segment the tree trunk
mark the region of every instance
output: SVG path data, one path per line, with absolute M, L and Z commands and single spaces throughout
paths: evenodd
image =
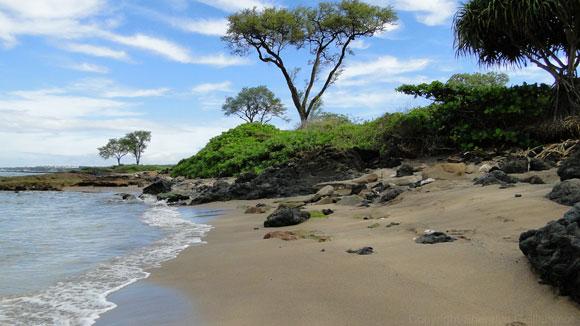
M 117 157 L 118 165 L 119 167 L 121 165 L 120 161 L 121 157 Z
M 580 115 L 580 78 L 576 78 L 575 76 L 561 76 L 556 81 L 554 88 L 553 102 L 554 116 L 555 119 L 563 118 L 574 115 Z

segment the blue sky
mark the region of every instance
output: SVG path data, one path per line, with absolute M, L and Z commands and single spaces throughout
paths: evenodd
M 170 164 L 196 153 L 209 139 L 243 122 L 238 118 L 222 116 L 221 106 L 227 96 L 234 96 L 244 87 L 266 85 L 286 104 L 291 122 L 272 120 L 278 128 L 293 129 L 299 119 L 282 76 L 276 67 L 260 62 L 254 52 L 246 57 L 232 56 L 220 37 L 227 28 L 227 15 L 244 8 L 277 6 L 286 7 L 315 5 L 316 1 L 259 0 L 172 0 L 159 1 L 116 0 L 0 0 L 0 138 L 4 140 L 0 156 L 0 166 L 73 165 L 112 165 L 114 160 L 105 161 L 98 156 L 96 148 L 133 130 L 152 130 L 152 140 L 142 159 L 143 164 Z M 356 55 L 346 58 L 343 75 L 324 93 L 324 110 L 366 119 L 374 118 L 386 112 L 404 111 L 422 103 L 393 90 L 401 84 L 446 80 L 454 73 L 482 71 L 473 58 L 455 58 L 451 20 L 460 2 L 451 0 L 365 0 L 370 4 L 382 6 L 393 5 L 400 19 L 383 34 L 359 40 L 352 47 Z M 521 70 L 507 70 L 513 84 L 540 82 L 552 83 L 551 77 L 540 69 L 530 66 Z M 309 58 L 308 53 L 291 50 L 284 53 L 289 62 L 305 68 Z M 133 157 L 125 157 L 123 163 L 132 163 Z

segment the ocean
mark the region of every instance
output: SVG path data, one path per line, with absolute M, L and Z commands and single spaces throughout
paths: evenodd
M 161 262 L 174 258 L 188 246 L 203 244 L 202 238 L 212 227 L 206 224 L 221 212 L 190 207 L 174 207 L 150 198 L 124 201 L 114 192 L 0 192 L 0 325 L 93 325 L 98 317 L 105 312 L 115 308 L 115 304 L 107 300 L 108 295 L 149 275 L 147 270 L 159 266 Z

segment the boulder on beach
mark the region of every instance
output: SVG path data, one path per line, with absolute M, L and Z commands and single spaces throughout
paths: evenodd
M 422 235 L 416 239 L 415 240 L 416 243 L 423 244 L 434 244 L 444 242 L 452 242 L 456 240 L 457 239 L 453 238 L 442 232 L 433 232 Z
M 558 203 L 562 205 L 566 205 L 571 206 L 579 202 L 580 202 L 580 179 L 569 179 L 555 185 L 551 192 L 546 196 L 549 199 Z
M 353 195 L 349 196 L 345 196 L 337 203 L 338 205 L 347 206 L 360 206 L 363 204 L 364 200 L 365 199 L 360 196 L 356 195 Z
M 557 171 L 558 175 L 562 182 L 569 179 L 580 178 L 580 151 L 578 151 L 572 155 L 562 162 Z
M 511 176 L 500 170 L 495 170 L 488 173 L 487 172 L 484 176 L 474 179 L 474 185 L 480 185 L 485 186 L 495 184 L 505 185 L 506 184 L 513 184 L 518 182 L 519 180 L 518 178 Z
M 280 227 L 294 225 L 302 223 L 310 218 L 310 213 L 307 211 L 303 211 L 298 208 L 290 207 L 283 207 L 278 209 L 268 216 L 264 223 L 264 227 Z
M 414 170 L 413 167 L 407 164 L 403 165 L 396 171 L 396 177 L 401 177 L 413 175 Z
M 356 250 L 350 249 L 346 250 L 347 253 L 351 253 L 361 255 L 369 255 L 374 253 L 374 251 L 372 247 L 366 246 Z
M 542 228 L 537 230 L 530 230 L 521 234 L 519 240 L 519 247 L 522 252 L 528 259 L 533 268 L 538 272 L 543 281 L 554 286 L 559 289 L 562 295 L 568 295 L 575 301 L 580 302 L 580 202 L 573 206 L 563 217 L 557 221 L 552 221 Z
M 152 184 L 144 188 L 142 192 L 145 194 L 157 195 L 161 193 L 167 193 L 171 192 L 172 183 L 171 182 L 161 178 L 157 178 Z
M 405 192 L 407 189 L 406 187 L 394 186 L 392 186 L 383 191 L 379 194 L 379 198 L 377 202 L 382 203 L 388 202 L 396 198 L 401 194 Z

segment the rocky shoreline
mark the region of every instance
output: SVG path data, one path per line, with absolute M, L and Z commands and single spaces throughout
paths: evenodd
M 456 178 L 471 178 L 474 185 L 489 186 L 494 185 L 501 189 L 516 187 L 518 183 L 541 185 L 547 183 L 540 175 L 544 172 L 544 178 L 550 177 L 548 172 L 557 170 L 560 180 L 545 197 L 562 205 L 574 205 L 580 201 L 580 151 L 559 162 L 550 159 L 516 156 L 492 157 L 468 153 L 462 157 L 454 156 L 435 159 L 429 165 L 417 160 L 400 165 L 373 169 L 356 151 L 328 148 L 321 152 L 305 154 L 284 164 L 270 168 L 259 175 L 247 173 L 241 175 L 236 179 L 195 181 L 161 176 L 142 191 L 174 205 L 196 205 L 215 201 L 248 200 L 305 196 L 304 200 L 281 204 L 265 218 L 264 227 L 284 227 L 303 223 L 312 217 L 306 208 L 332 204 L 349 207 L 382 207 L 397 200 L 403 193 L 416 191 L 423 186 L 443 180 L 452 180 Z M 545 228 L 524 232 L 520 237 L 520 248 L 544 282 L 559 288 L 561 295 L 570 295 L 573 300 L 580 302 L 580 235 L 578 224 L 580 220 L 580 202 L 558 222 L 550 222 Z M 431 244 L 456 241 L 452 236 L 438 230 L 429 230 L 417 238 L 416 243 Z M 268 233 L 267 238 L 295 239 L 300 237 L 293 233 Z M 351 251 L 363 255 L 373 254 L 372 246 Z M 269 211 L 258 206 L 247 209 L 253 213 L 263 213 Z M 522 195 L 515 193 L 516 198 Z

